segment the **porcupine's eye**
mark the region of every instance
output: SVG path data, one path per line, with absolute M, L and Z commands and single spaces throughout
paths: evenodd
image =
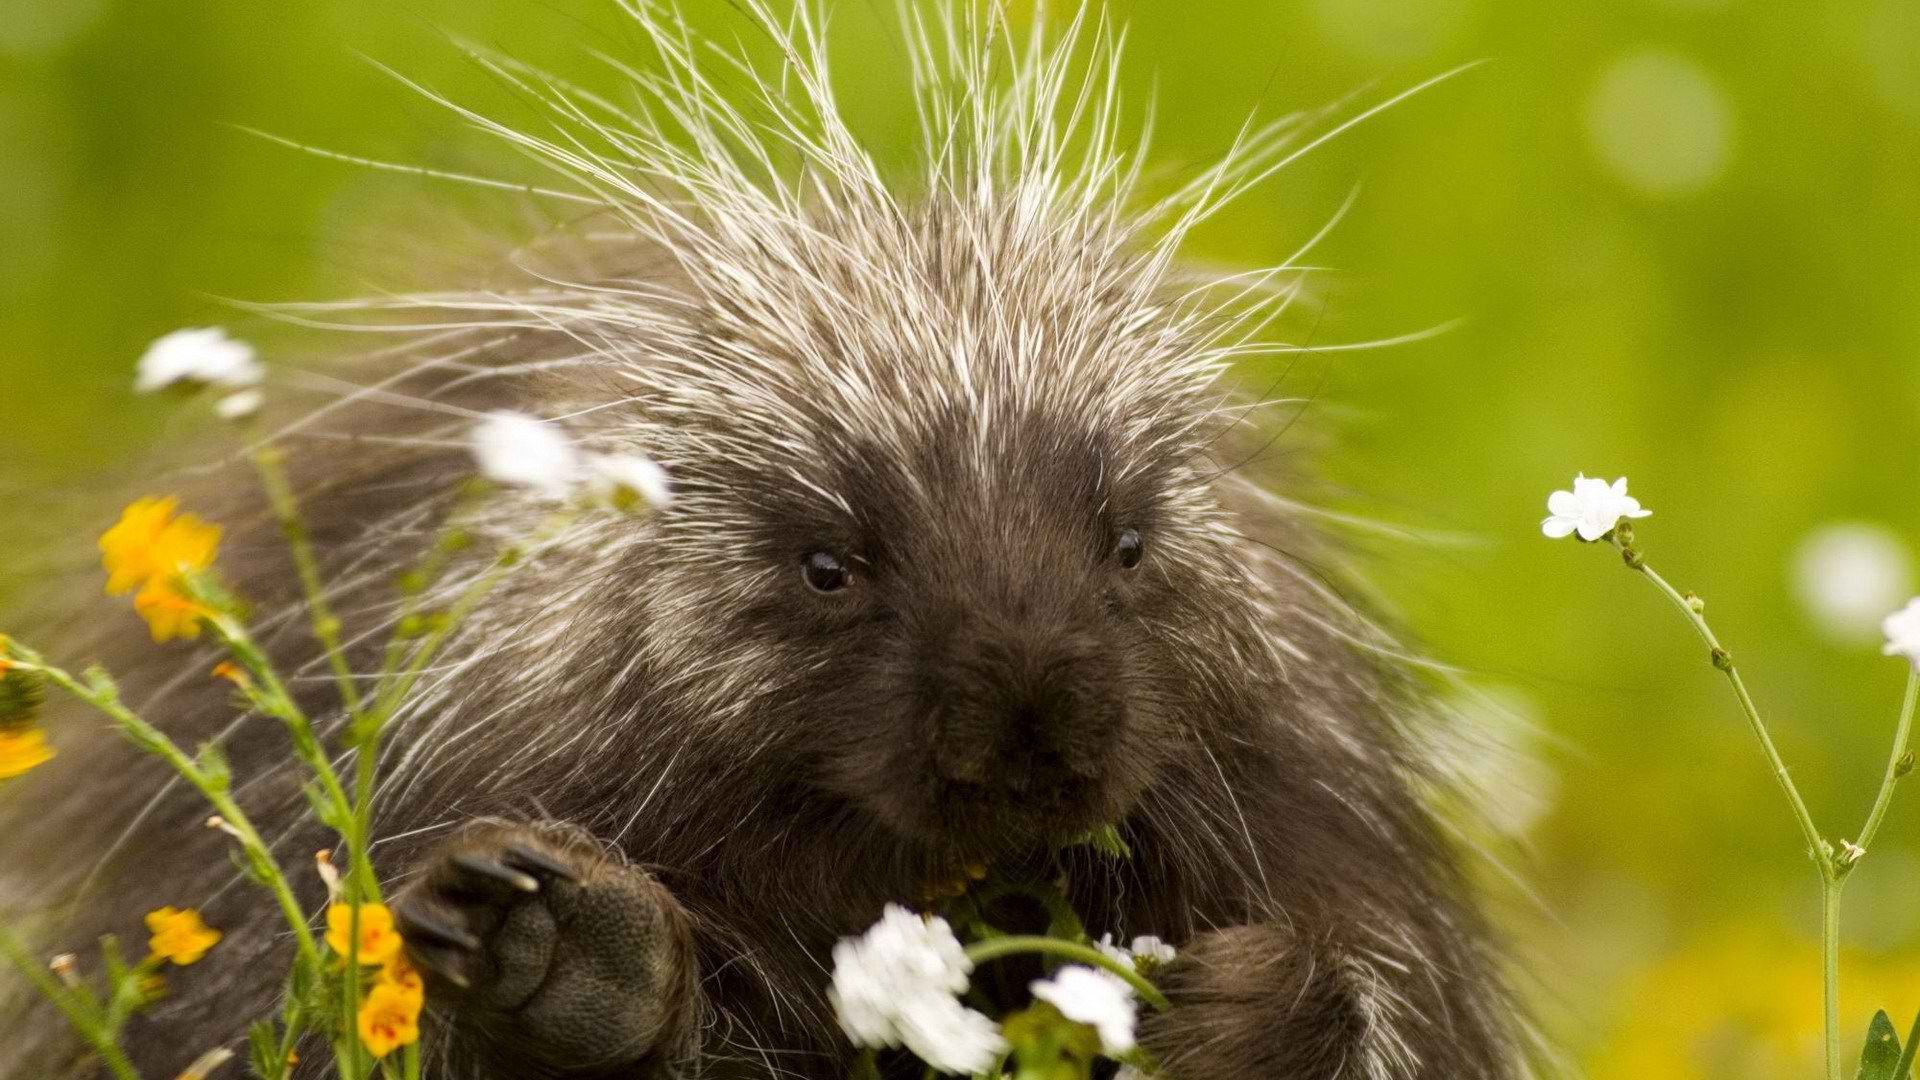
M 1119 531 L 1116 536 L 1113 549 L 1114 556 L 1123 569 L 1132 569 L 1138 565 L 1144 554 L 1144 541 L 1137 529 L 1127 528 Z
M 831 593 L 844 589 L 851 581 L 851 574 L 845 563 L 837 556 L 828 551 L 816 550 L 805 555 L 801 561 L 802 576 L 808 586 L 816 592 Z

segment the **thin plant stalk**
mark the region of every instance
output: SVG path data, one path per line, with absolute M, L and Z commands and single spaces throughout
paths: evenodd
M 1708 647 L 1712 665 L 1725 674 L 1799 826 L 1820 878 L 1822 941 L 1824 1052 L 1828 1080 L 1843 1080 L 1843 1068 L 1839 1039 L 1839 934 L 1840 902 L 1845 880 L 1864 855 L 1886 816 L 1896 784 L 1913 766 L 1908 752 L 1916 703 L 1920 696 L 1920 667 L 1909 674 L 1892 747 L 1883 778 L 1857 842 L 1845 844 L 1839 852 L 1823 838 L 1769 732 L 1730 652 L 1720 643 L 1703 614 L 1703 605 L 1695 598 L 1681 593 L 1650 567 L 1634 544 L 1631 525 L 1623 521 L 1611 536 L 1628 567 L 1642 575 L 1680 611 Z
M 253 455 L 253 460 L 276 518 L 287 541 L 305 597 L 315 638 L 321 645 L 327 661 L 333 672 L 344 707 L 350 716 L 358 718 L 362 708 L 361 695 L 341 639 L 341 623 L 328 600 L 309 533 L 285 471 L 282 455 L 276 447 L 265 446 Z

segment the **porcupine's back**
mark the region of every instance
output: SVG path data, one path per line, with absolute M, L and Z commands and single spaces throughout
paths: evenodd
M 780 762 L 757 758 L 766 738 L 750 705 L 781 657 L 768 642 L 743 637 L 717 656 L 675 626 L 747 598 L 724 565 L 755 557 L 751 504 L 781 481 L 802 489 L 822 462 L 852 449 L 923 453 L 919 435 L 963 415 L 932 473 L 964 471 L 989 447 L 1009 460 L 1077 452 L 1073 444 L 1006 446 L 1015 419 L 1043 410 L 1125 436 L 1142 472 L 1195 461 L 1224 471 L 1244 448 L 1213 384 L 1280 295 L 1266 275 L 1211 283 L 1181 275 L 1173 255 L 1183 233 L 1284 151 L 1276 130 L 1143 213 L 1131 154 L 1122 152 L 1110 72 L 1068 64 L 1069 46 L 998 54 L 978 29 L 959 28 L 954 60 L 923 40 L 916 51 L 928 118 L 925 170 L 901 196 L 839 121 L 812 29 L 748 5 L 788 55 L 787 82 L 759 86 L 746 107 L 721 98 L 670 22 L 639 9 L 669 75 L 644 87 L 659 115 L 637 116 L 497 60 L 483 60 L 549 102 L 582 143 L 497 132 L 549 158 L 593 220 L 574 228 L 587 267 L 506 290 L 400 299 L 307 314 L 392 325 L 405 347 L 339 369 L 366 389 L 320 409 L 269 417 L 262 429 L 282 434 L 347 626 L 372 632 L 394 615 L 393 581 L 441 526 L 471 468 L 462 440 L 475 416 L 499 407 L 559 418 L 589 447 L 650 453 L 673 471 L 685 514 L 645 523 L 584 519 L 516 576 L 462 630 L 404 717 L 383 761 L 381 870 L 400 873 L 408 851 L 469 816 L 563 816 L 618 844 L 647 835 L 650 859 L 707 878 L 737 869 L 726 823 L 750 819 Z M 141 912 L 161 904 L 198 905 L 229 938 L 135 1026 L 130 1040 L 154 1075 L 165 1075 L 265 1011 L 287 966 L 272 907 L 235 876 L 196 796 L 75 709 L 53 718 L 62 756 L 9 791 L 0 823 L 0 901 L 39 915 L 43 948 L 80 949 L 101 932 L 139 936 Z M 314 908 L 322 898 L 305 862 L 329 838 L 308 826 L 280 732 L 263 717 L 235 717 L 208 650 L 154 649 L 121 606 L 97 600 L 58 605 L 87 614 L 50 653 L 103 658 L 142 709 L 183 743 L 222 738 L 255 811 Z M 319 716 L 333 712 L 281 541 L 238 463 L 183 488 L 188 507 L 229 526 L 220 569 L 258 608 L 262 631 Z M 836 838 L 827 819 L 814 857 L 834 868 L 838 843 L 883 871 L 844 902 L 867 912 L 925 870 L 905 848 L 865 830 Z M 1338 625 L 1351 613 L 1249 546 L 1270 605 L 1312 611 Z M 537 533 L 547 508 L 509 497 L 475 509 L 480 553 Z M 758 980 L 817 1010 L 818 971 L 803 957 L 754 957 Z M 1224 498 L 1298 553 L 1307 538 L 1233 475 Z M 1370 660 L 1316 678 L 1378 693 Z M 30 1038 L 19 1077 L 49 1075 L 47 1045 Z M 815 1012 L 784 1037 L 820 1044 L 831 1022 Z M 645 608 L 654 619 L 622 649 L 621 612 Z M 665 600 L 648 589 L 671 565 L 684 591 Z M 1209 501 L 1172 509 L 1238 529 Z M 637 666 L 655 675 L 656 689 L 623 697 Z M 373 635 L 356 646 L 356 670 L 379 664 Z M 442 601 L 477 571 L 477 561 L 448 575 Z M 1343 767 L 1391 773 L 1405 763 L 1385 758 Z M 1234 656 L 1223 652 L 1214 677 L 1232 682 Z M 609 709 L 648 724 L 605 724 Z

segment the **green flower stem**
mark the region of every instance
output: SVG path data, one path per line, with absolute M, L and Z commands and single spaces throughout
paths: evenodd
M 1107 971 L 1127 982 L 1141 998 L 1159 1011 L 1167 1010 L 1170 1003 L 1164 994 L 1134 970 L 1093 947 L 1053 938 L 1034 936 L 1010 936 L 993 939 L 970 946 L 966 950 L 967 958 L 976 965 L 1012 955 L 1031 953 L 1055 956 Z
M 139 747 L 161 758 L 197 789 L 235 832 L 239 841 L 279 905 L 294 937 L 300 961 L 316 974 L 320 971 L 318 948 L 305 915 L 292 891 L 287 876 L 246 814 L 231 797 L 224 781 L 209 775 L 165 734 L 121 703 L 117 690 L 102 674 L 89 687 L 64 670 L 44 663 L 37 654 L 14 643 L 10 649 L 19 666 L 38 672 L 55 685 L 108 717 Z
M 1821 835 L 1730 654 L 1719 641 L 1697 606 L 1652 569 L 1633 545 L 1630 524 L 1622 522 L 1612 540 L 1619 547 L 1627 566 L 1647 579 L 1680 610 L 1709 648 L 1712 664 L 1726 675 L 1751 729 L 1791 807 L 1821 879 L 1824 1030 L 1826 1073 L 1828 1080 L 1842 1080 L 1843 1068 L 1839 1045 L 1838 1002 L 1839 899 L 1848 864 L 1843 864 Z M 1876 801 L 1870 825 L 1877 829 L 1905 743 L 1911 718 L 1914 690 L 1911 680 L 1888 779 Z
M 463 590 L 432 631 L 422 641 L 402 671 L 383 674 L 372 715 L 382 718 L 388 718 L 402 705 L 422 674 L 453 633 L 505 577 L 525 556 L 518 546 L 504 551 Z
M 358 717 L 362 707 L 361 696 L 342 643 L 340 621 L 335 615 L 327 599 L 310 536 L 285 471 L 281 452 L 272 446 L 264 446 L 253 454 L 253 460 L 274 513 L 288 542 L 298 576 L 305 594 L 315 637 L 322 646 L 337 683 L 344 706 L 351 716 Z
M 1685 597 L 1642 560 L 1636 564 L 1640 554 L 1627 543 L 1621 548 L 1630 558 L 1628 565 L 1652 582 L 1683 614 L 1709 648 L 1714 664 L 1725 674 L 1737 697 L 1750 728 L 1764 753 L 1775 778 L 1787 798 L 1812 855 L 1824 878 L 1832 872 L 1831 847 L 1824 841 L 1775 744 L 1742 677 L 1729 652 L 1722 646 L 1701 613 L 1697 612 Z
M 253 697 L 266 712 L 280 720 L 289 733 L 296 753 L 322 787 L 343 822 L 350 819 L 353 805 L 310 720 L 283 683 L 272 664 L 239 620 L 223 612 L 214 614 L 205 620 L 231 654 L 238 659 L 258 685 Z
M 1901 710 L 1898 717 L 1894 742 L 1880 788 L 1856 844 L 1863 850 L 1868 849 L 1888 810 L 1894 790 L 1903 774 L 1902 764 L 1908 752 L 1916 703 L 1920 696 L 1920 666 L 1909 671 Z
M 1824 870 L 1821 891 L 1824 1028 L 1825 1058 L 1829 1080 L 1843 1080 L 1841 1053 L 1839 1043 L 1839 962 L 1839 905 L 1842 880 L 1830 872 Z
M 4 926 L 0 926 L 0 951 L 38 991 L 60 1010 L 71 1026 L 98 1055 L 109 1072 L 118 1080 L 140 1080 L 110 1028 L 84 998 L 59 983 L 28 951 L 16 936 Z

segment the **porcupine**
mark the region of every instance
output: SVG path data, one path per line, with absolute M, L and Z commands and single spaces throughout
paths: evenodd
M 1187 231 L 1301 149 L 1298 126 L 1251 131 L 1224 161 L 1157 199 L 1143 196 L 1140 153 L 1123 147 L 1113 33 L 1083 10 L 1063 33 L 1022 44 L 998 18 L 904 19 L 926 133 L 914 174 L 890 179 L 840 118 L 815 17 L 742 3 L 780 55 L 775 75 L 743 62 L 718 79 L 677 16 L 628 0 L 660 63 L 654 75 L 630 73 L 644 105 L 619 106 L 496 57 L 481 61 L 549 109 L 562 134 L 546 139 L 462 114 L 550 163 L 567 183 L 544 193 L 595 212 L 589 275 L 354 305 L 406 336 L 358 390 L 316 413 L 275 420 L 348 627 L 391 616 L 391 577 L 416 559 L 472 468 L 460 436 L 474 415 L 505 407 L 553 419 L 586 447 L 649 454 L 669 471 L 675 498 L 643 518 L 585 515 L 512 575 L 464 625 L 384 745 L 375 860 L 430 989 L 429 1075 L 451 1080 L 521 1077 L 843 1077 L 853 1057 L 824 997 L 832 943 L 975 863 L 1059 875 L 1091 933 L 1156 934 L 1180 950 L 1160 975 L 1173 1007 L 1143 1020 L 1143 1042 L 1176 1080 L 1504 1078 L 1520 1074 L 1516 1013 L 1458 853 L 1426 798 L 1434 775 L 1412 725 L 1422 680 L 1313 567 L 1333 544 L 1243 466 L 1271 437 L 1224 379 L 1286 294 L 1265 275 L 1198 275 L 1178 257 Z M 42 902 L 79 889 L 47 947 L 130 930 L 154 903 L 200 904 L 227 939 L 131 1030 L 130 1050 L 147 1075 L 169 1075 L 273 1006 L 289 947 L 268 904 L 239 884 L 196 796 L 77 715 L 61 716 L 62 756 L 18 786 L 0 828 L 5 900 Z M 219 735 L 288 865 L 319 847 L 278 729 L 257 716 L 237 721 L 206 657 L 152 650 L 118 611 L 98 642 L 138 704 L 184 743 Z M 212 503 L 221 481 L 194 506 L 231 526 L 221 570 L 258 608 L 280 661 L 320 672 L 283 548 L 259 505 Z M 44 1010 L 9 1037 L 9 1079 L 84 1073 Z M 480 509 L 476 529 L 498 544 L 529 536 L 548 511 L 535 500 L 502 496 Z M 1059 845 L 1105 823 L 1119 827 L 1129 858 Z M 300 682 L 317 714 L 338 706 L 324 677 Z M 457 591 L 481 566 L 460 561 L 441 587 Z M 355 669 L 378 666 L 356 638 Z

